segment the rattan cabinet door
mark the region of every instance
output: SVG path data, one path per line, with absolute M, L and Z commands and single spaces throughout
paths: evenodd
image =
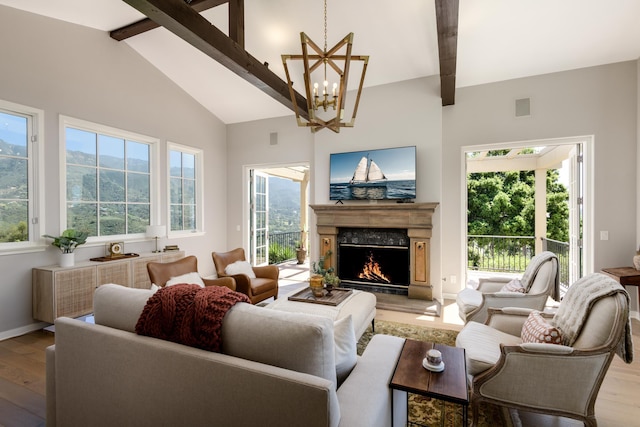
M 129 261 L 117 261 L 113 262 L 110 262 L 97 266 L 97 284 L 98 286 L 109 283 L 117 284 L 128 287 L 131 283 L 130 272 L 130 266 Z
M 54 276 L 54 283 L 53 283 L 55 299 L 55 318 L 63 316 L 75 318 L 83 315 L 90 314 L 93 310 L 93 296 L 96 286 L 96 267 L 87 267 L 85 268 L 78 268 L 53 272 Z
M 150 289 L 151 285 L 147 269 L 147 264 L 150 262 L 161 262 L 161 255 L 155 255 L 133 260 L 131 262 L 131 266 L 133 273 L 133 282 L 131 287 L 143 289 Z

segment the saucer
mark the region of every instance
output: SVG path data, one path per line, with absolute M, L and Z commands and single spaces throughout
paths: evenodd
M 423 358 L 422 366 L 426 369 L 433 372 L 441 372 L 444 370 L 445 366 L 444 362 L 442 362 L 438 365 L 433 365 L 429 364 L 426 358 L 424 360 Z

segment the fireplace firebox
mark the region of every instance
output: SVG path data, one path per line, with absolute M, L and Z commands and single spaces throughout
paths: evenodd
M 341 228 L 338 233 L 337 240 L 338 245 L 337 264 L 337 271 L 341 281 L 341 286 L 370 291 L 408 295 L 410 263 L 409 244 L 410 240 L 406 230 L 372 228 Z

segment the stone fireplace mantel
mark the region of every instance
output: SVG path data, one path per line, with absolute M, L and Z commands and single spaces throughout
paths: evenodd
M 310 205 L 317 217 L 316 224 L 319 241 L 319 253 L 324 254 L 328 250 L 332 251 L 330 262 L 332 267 L 337 265 L 337 237 L 339 228 L 343 227 L 356 228 L 393 228 L 406 229 L 410 240 L 410 269 L 409 298 L 432 300 L 432 287 L 430 283 L 430 240 L 432 233 L 432 216 L 439 203 L 408 203 L 386 204 L 354 204 Z

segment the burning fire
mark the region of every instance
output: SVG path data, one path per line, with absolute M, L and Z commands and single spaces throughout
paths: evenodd
M 361 273 L 359 273 L 358 278 L 377 282 L 392 283 L 382 272 L 379 264 L 373 258 L 373 254 L 369 254 L 368 260 L 365 264 Z

